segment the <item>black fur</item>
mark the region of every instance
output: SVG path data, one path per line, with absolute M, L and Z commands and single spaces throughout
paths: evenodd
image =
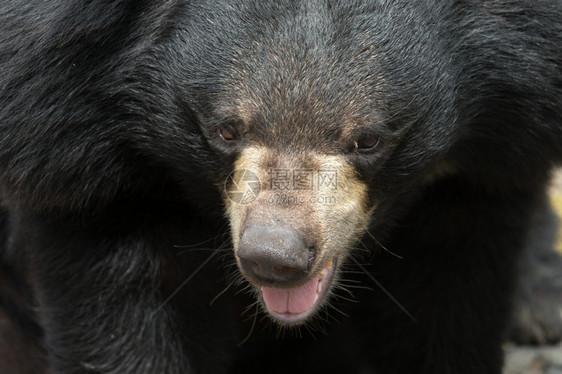
M 373 370 L 378 373 L 501 373 L 501 347 L 519 255 L 527 245 L 529 230 L 545 207 L 544 190 L 552 166 L 562 161 L 562 4 L 559 0 L 445 1 L 261 1 L 257 0 L 125 1 L 4 0 L 0 6 L 0 192 L 3 207 L 0 282 L 0 330 L 15 336 L 13 345 L 0 342 L 0 373 L 49 373 L 203 373 L 344 370 Z M 327 326 L 329 334 L 318 341 L 272 341 L 276 334 L 257 326 L 247 343 L 237 348 L 250 327 L 238 318 L 250 301 L 229 291 L 210 304 L 226 285 L 225 276 L 233 272 L 220 188 L 241 148 L 256 143 L 284 152 L 314 151 L 345 154 L 344 130 L 375 133 L 382 141 L 377 154 L 346 156 L 370 187 L 371 199 L 380 201 L 369 234 L 362 241 L 370 252 L 353 254 L 416 318 L 412 321 L 380 291 L 354 291 L 358 303 L 333 302 L 351 317 L 337 317 L 345 322 Z M 245 143 L 226 149 L 217 138 L 218 125 L 239 126 L 240 118 L 224 109 L 236 107 L 246 99 L 260 108 L 244 135 Z M 189 277 L 218 247 L 217 262 Z M 343 272 L 343 278 L 371 283 L 367 276 Z M 404 258 L 397 258 L 382 249 L 381 245 Z M 191 280 L 169 299 L 185 279 Z M 342 128 L 349 121 L 357 125 L 352 129 Z

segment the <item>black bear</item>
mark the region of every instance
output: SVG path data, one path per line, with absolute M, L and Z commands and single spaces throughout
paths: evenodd
M 502 366 L 501 349 L 522 252 L 531 245 L 548 208 L 544 190 L 552 167 L 562 161 L 562 4 L 551 0 L 475 1 L 297 0 L 285 1 L 233 0 L 71 1 L 5 0 L 0 6 L 0 184 L 2 235 L 0 278 L 0 372 L 5 373 L 172 373 L 333 372 L 499 374 Z

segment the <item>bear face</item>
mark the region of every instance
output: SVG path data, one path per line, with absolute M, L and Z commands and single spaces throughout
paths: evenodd
M 352 16 L 341 17 L 336 10 L 304 4 L 299 11 L 286 12 L 279 6 L 269 4 L 251 9 L 247 12 L 269 11 L 281 14 L 277 22 L 260 30 L 260 24 L 239 18 L 247 15 L 240 10 L 231 13 L 232 24 L 215 27 L 215 22 L 209 19 L 209 29 L 198 27 L 185 33 L 202 39 L 194 50 L 200 60 L 213 61 L 208 55 L 219 49 L 224 56 L 207 69 L 200 69 L 207 75 L 189 77 L 200 83 L 197 92 L 204 94 L 190 103 L 206 138 L 215 153 L 229 165 L 226 170 L 234 173 L 223 194 L 231 229 L 235 254 L 241 272 L 255 287 L 269 314 L 284 324 L 303 323 L 323 304 L 341 265 L 368 228 L 374 211 L 381 200 L 390 200 L 405 183 L 417 183 L 414 176 L 407 182 L 396 176 L 426 173 L 443 159 L 442 150 L 448 147 L 455 127 L 453 121 L 443 124 L 446 118 L 452 117 L 450 101 L 452 89 L 451 75 L 444 71 L 456 72 L 454 67 L 436 64 L 422 77 L 415 77 L 416 70 L 428 69 L 422 57 L 442 56 L 443 44 L 411 43 L 425 52 L 403 59 L 403 46 L 388 47 L 387 35 L 380 35 L 382 22 L 377 9 L 369 9 L 374 19 L 362 22 Z M 432 133 L 435 125 L 443 129 L 430 148 L 426 146 L 413 154 L 411 146 L 427 133 Z M 241 188 L 256 188 L 260 191 L 251 202 L 245 204 L 227 197 Z M 423 95 L 414 88 L 428 84 L 438 86 L 433 93 Z M 392 60 L 400 60 L 403 65 L 400 73 L 387 67 Z M 202 35 L 206 32 L 224 37 L 205 43 Z M 392 163 L 407 164 L 400 171 L 393 170 Z M 364 18 L 366 9 L 359 6 L 357 17 Z M 248 187 L 247 174 L 252 173 L 254 186 Z M 319 193 L 323 199 L 331 199 L 331 203 L 317 202 Z M 432 107 L 442 117 L 420 106 Z M 410 87 L 400 87 L 406 81 Z

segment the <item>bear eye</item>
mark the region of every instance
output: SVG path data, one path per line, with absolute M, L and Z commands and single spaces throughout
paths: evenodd
M 363 153 L 368 153 L 374 151 L 379 143 L 379 138 L 375 136 L 368 136 L 370 137 L 365 137 L 358 140 L 354 142 L 354 147 L 356 151 Z
M 238 135 L 236 131 L 232 127 L 228 126 L 222 126 L 218 129 L 219 135 L 223 141 L 228 142 L 232 142 L 238 139 Z

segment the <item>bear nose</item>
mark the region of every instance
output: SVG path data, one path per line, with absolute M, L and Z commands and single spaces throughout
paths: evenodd
M 280 285 L 288 285 L 296 283 L 306 277 L 315 252 L 308 249 L 300 235 L 292 229 L 284 228 L 275 228 L 259 226 L 247 226 L 241 237 L 237 254 L 239 258 L 242 271 L 249 276 L 262 283 Z

